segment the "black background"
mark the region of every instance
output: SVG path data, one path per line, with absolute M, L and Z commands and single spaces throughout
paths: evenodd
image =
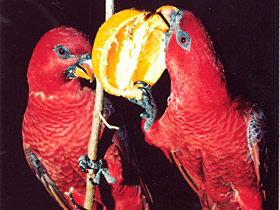
M 0 164 L 1 192 L 0 210 L 13 210 L 26 209 L 31 210 L 60 209 L 55 201 L 50 197 L 41 184 L 31 172 L 23 154 L 21 135 L 21 122 L 27 104 L 28 88 L 26 74 L 30 57 L 36 44 L 43 34 L 55 26 L 68 25 L 78 29 L 89 35 L 91 40 L 104 20 L 105 1 L 89 0 L 24 0 L 20 1 L 12 0 L 1 0 L 0 6 L 1 36 L 1 58 L 0 62 L 1 94 L 1 137 Z M 278 70 L 278 1 L 274 0 L 259 1 L 251 0 L 199 0 L 195 1 L 179 0 L 162 1 L 158 0 L 115 0 L 115 12 L 129 8 L 145 9 L 150 11 L 154 11 L 161 6 L 169 4 L 192 11 L 197 16 L 201 19 L 214 42 L 215 49 L 219 53 L 226 70 L 232 77 L 233 90 L 248 94 L 264 106 L 269 116 L 271 134 L 269 139 L 271 167 L 268 183 L 268 196 L 267 209 L 278 209 Z M 135 137 L 135 142 L 144 177 L 149 185 L 154 196 L 157 209 L 200 209 L 198 199 L 185 182 L 174 165 L 169 162 L 159 150 L 145 144 L 139 126 L 140 121 L 138 116 L 141 110 L 121 100 L 115 99 L 122 102 L 128 114 L 127 120 L 131 121 L 129 128 Z M 155 94 L 158 100 L 166 100 L 169 87 L 168 75 L 166 72 L 154 89 Z

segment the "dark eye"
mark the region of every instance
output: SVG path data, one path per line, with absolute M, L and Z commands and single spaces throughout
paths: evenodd
M 187 42 L 187 38 L 184 36 L 183 35 L 180 39 L 180 43 L 183 44 L 185 44 Z
M 58 56 L 63 59 L 69 59 L 74 57 L 70 52 L 68 48 L 61 45 L 58 45 L 53 48 L 55 49 L 53 49 Z
M 191 39 L 188 33 L 180 29 L 179 25 L 178 28 L 176 31 L 176 36 L 177 44 L 183 48 L 189 51 L 190 51 Z
M 65 55 L 65 50 L 63 48 L 59 48 L 58 51 L 58 52 L 61 56 Z

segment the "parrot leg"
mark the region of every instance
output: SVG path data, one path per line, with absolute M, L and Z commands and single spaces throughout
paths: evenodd
M 73 197 L 73 188 L 70 188 L 69 192 L 65 192 L 65 196 L 66 194 L 69 198 L 71 202 L 75 209 L 76 210 L 86 210 L 86 209 L 76 203 Z
M 80 167 L 83 172 L 88 173 L 88 169 L 93 169 L 97 170 L 96 174 L 94 178 L 90 178 L 90 182 L 94 185 L 96 185 L 100 183 L 101 175 L 103 175 L 107 182 L 112 184 L 117 182 L 115 178 L 111 177 L 107 167 L 106 161 L 103 159 L 97 160 L 99 161 L 94 161 L 89 159 L 87 153 L 86 155 L 82 155 L 79 159 L 79 165 Z
M 146 120 L 144 124 L 144 130 L 147 131 L 151 125 L 155 122 L 155 120 L 157 113 L 157 109 L 155 101 L 152 95 L 152 93 L 151 86 L 148 84 L 142 81 L 138 81 L 134 83 L 134 85 L 139 84 L 143 86 L 139 87 L 138 87 L 143 93 L 142 98 L 139 100 L 134 99 L 136 98 L 128 99 L 128 100 L 140 106 L 145 109 L 145 112 L 140 115 L 141 118 Z

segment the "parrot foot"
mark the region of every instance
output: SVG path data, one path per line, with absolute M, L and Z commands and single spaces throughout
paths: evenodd
M 76 203 L 73 197 L 73 189 L 74 191 L 73 187 L 71 187 L 68 192 L 63 193 L 68 196 L 72 204 L 75 209 L 76 210 L 86 210 L 86 209 Z
M 100 183 L 101 175 L 103 175 L 107 182 L 112 184 L 117 182 L 117 180 L 115 178 L 111 177 L 107 167 L 106 161 L 103 159 L 97 160 L 99 161 L 90 160 L 87 154 L 83 155 L 79 158 L 79 165 L 82 171 L 86 173 L 88 173 L 88 169 L 92 169 L 97 170 L 95 177 L 89 179 L 90 181 L 93 185 L 97 185 Z
M 152 95 L 152 89 L 150 85 L 142 81 L 138 81 L 134 83 L 134 85 L 139 84 L 143 86 L 138 87 L 143 93 L 142 98 L 139 100 L 134 99 L 136 98 L 128 99 L 128 100 L 140 106 L 145 109 L 145 112 L 140 115 L 141 118 L 146 120 L 144 124 L 144 130 L 147 132 L 149 128 L 155 121 L 155 120 L 157 113 L 157 109 L 155 101 Z

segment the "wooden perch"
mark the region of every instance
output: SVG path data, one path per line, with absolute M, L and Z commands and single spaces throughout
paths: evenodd
M 102 112 L 103 106 L 103 100 L 104 96 L 103 89 L 97 78 L 96 80 L 96 92 L 94 110 L 93 115 L 92 126 L 91 135 L 88 146 L 88 155 L 89 159 L 94 160 L 98 159 L 97 158 L 97 149 L 100 132 L 101 122 L 101 120 L 98 114 L 100 112 Z M 92 210 L 94 201 L 95 191 L 95 185 L 92 184 L 89 180 L 90 178 L 94 178 L 95 176 L 95 170 L 89 170 L 88 175 L 87 173 L 86 189 L 86 193 L 85 198 L 84 207 L 89 210 Z
M 94 110 L 93 114 L 92 127 L 90 139 L 88 145 L 88 155 L 89 159 L 94 160 L 98 159 L 97 158 L 97 150 L 98 142 L 100 134 L 101 123 L 101 119 L 98 115 L 102 112 L 103 106 L 103 102 L 104 94 L 103 89 L 98 79 L 96 77 L 96 92 Z M 87 210 L 92 210 L 94 202 L 95 192 L 95 185 L 92 184 L 89 180 L 90 178 L 94 178 L 95 176 L 95 171 L 90 169 L 88 175 L 87 173 L 86 189 L 86 193 L 85 197 L 84 208 L 89 209 Z M 111 17 L 114 12 L 114 0 L 106 0 L 106 20 L 110 17 Z

